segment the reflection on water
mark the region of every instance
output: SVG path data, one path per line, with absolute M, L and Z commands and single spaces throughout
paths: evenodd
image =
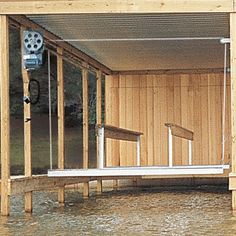
M 175 190 L 141 189 L 112 192 L 106 192 L 99 196 L 94 195 L 88 199 L 82 199 L 81 194 L 76 191 L 68 191 L 66 195 L 66 207 L 60 207 L 56 202 L 57 193 L 51 192 L 34 193 L 34 212 L 32 215 L 24 213 L 22 204 L 23 200 L 22 196 L 12 197 L 12 215 L 8 218 L 1 217 L 0 230 L 0 235 L 169 235 L 236 235 L 236 215 L 234 216 L 231 210 L 231 194 L 225 189 L 221 189 L 206 187 L 201 189 L 189 190 Z

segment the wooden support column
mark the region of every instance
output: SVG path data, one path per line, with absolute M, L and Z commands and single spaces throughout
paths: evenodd
M 97 124 L 102 124 L 102 75 L 101 71 L 97 71 L 96 80 L 96 113 L 96 120 Z M 97 180 L 97 193 L 100 194 L 102 193 L 102 178 L 101 180 Z M 98 158 L 98 147 L 99 149 L 98 142 L 98 136 L 97 138 L 97 168 L 99 167 Z
M 25 172 L 25 177 L 31 177 L 32 175 L 32 161 L 31 156 L 32 158 L 31 151 L 31 120 L 30 122 L 31 116 L 31 110 L 30 103 L 28 104 L 24 103 L 24 158 L 25 164 L 24 168 Z M 26 70 L 22 70 L 23 84 L 24 97 L 29 95 L 28 90 L 29 81 L 30 81 L 28 72 Z M 32 211 L 32 192 L 26 192 L 25 195 L 25 212 L 27 212 L 31 213 Z
M 31 140 L 31 104 L 29 103 L 24 102 L 24 106 L 23 104 L 24 110 L 24 167 L 25 177 L 31 177 L 32 175 L 32 161 Z M 22 64 L 22 69 L 23 89 L 23 96 L 25 97 L 29 97 L 30 99 L 29 84 L 30 80 L 29 73 L 24 67 L 23 62 Z M 32 211 L 32 192 L 26 192 L 25 195 L 25 212 L 31 213 Z M 24 28 L 22 26 L 21 31 L 21 40 L 23 37 L 23 32 Z M 24 46 L 22 42 L 21 45 L 21 52 L 23 56 L 23 48 Z
M 233 210 L 236 210 L 236 13 L 231 13 L 230 16 L 230 31 L 231 45 L 230 43 L 231 55 L 231 133 L 232 137 L 231 148 L 231 159 L 232 171 L 230 174 L 230 182 L 229 187 L 231 191 L 232 189 L 232 206 Z
M 63 53 L 63 49 L 61 48 L 57 48 L 57 54 L 58 52 L 57 59 L 57 87 L 58 107 L 58 168 L 60 169 L 64 169 L 65 149 L 65 144 L 64 119 L 64 82 L 63 63 L 63 59 L 62 55 Z M 64 187 L 60 187 L 58 190 L 58 201 L 60 204 L 64 204 L 65 200 L 65 194 Z
M 9 191 L 8 190 L 10 183 L 9 181 L 10 177 L 10 119 L 9 88 L 9 30 L 8 17 L 5 15 L 0 15 L 0 80 L 1 102 L 1 214 L 5 216 L 9 215 L 10 209 L 9 205 L 10 203 Z
M 87 65 L 84 65 L 84 67 L 82 70 L 83 97 L 83 167 L 84 169 L 88 169 L 88 144 L 89 140 L 88 133 L 88 110 L 88 72 Z M 84 197 L 88 197 L 89 195 L 89 182 L 85 183 L 84 182 L 83 191 L 83 195 Z

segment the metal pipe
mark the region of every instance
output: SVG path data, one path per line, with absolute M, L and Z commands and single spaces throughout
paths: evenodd
M 104 127 L 100 127 L 99 129 L 98 127 L 98 167 L 99 169 L 103 169 L 104 167 L 104 143 L 105 139 L 104 134 Z
M 221 161 L 223 165 L 224 163 L 225 146 L 225 124 L 226 108 L 226 92 L 227 92 L 226 88 L 227 84 L 226 85 L 227 75 L 227 43 L 225 43 L 224 52 L 224 73 L 223 90 L 223 94 L 222 111 L 222 154 Z
M 140 137 L 138 134 L 137 139 L 137 166 L 140 166 L 141 165 L 140 154 Z
M 168 127 L 168 151 L 169 163 L 169 167 L 172 167 L 173 165 L 173 156 L 172 145 L 173 147 L 172 140 L 173 142 L 172 138 L 171 129 L 172 128 Z
M 230 38 L 221 38 L 220 41 L 221 44 L 225 44 L 230 43 Z
M 182 37 L 170 38 L 154 37 L 152 38 L 101 38 L 93 39 L 89 38 L 85 39 L 65 39 L 51 40 L 49 41 L 58 42 L 62 41 L 69 42 L 111 42 L 116 41 L 114 42 L 129 41 L 180 41 L 199 40 L 221 40 L 224 38 L 222 37 Z
M 188 140 L 188 147 L 189 161 L 189 165 L 192 165 L 192 141 L 190 140 Z
M 48 95 L 49 111 L 49 140 L 50 144 L 49 142 L 50 154 L 50 169 L 52 169 L 53 163 L 53 159 L 52 161 L 53 156 L 52 149 L 52 119 L 51 102 L 51 64 L 50 55 L 50 51 L 48 51 Z

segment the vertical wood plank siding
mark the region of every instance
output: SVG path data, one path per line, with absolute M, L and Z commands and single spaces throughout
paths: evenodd
M 221 120 L 223 89 L 223 73 L 205 73 L 203 74 L 182 74 L 150 75 L 121 75 L 107 76 L 106 81 L 106 123 L 123 128 L 131 129 L 143 132 L 144 134 L 141 139 L 141 165 L 165 165 L 168 163 L 167 150 L 167 130 L 164 124 L 168 122 L 177 124 L 194 131 L 193 152 L 193 164 L 220 164 L 221 156 Z M 107 166 L 118 166 L 135 165 L 136 151 L 134 144 L 122 141 L 119 142 L 115 141 L 107 140 Z M 188 164 L 188 148 L 187 141 L 174 137 L 173 140 L 173 151 L 174 165 L 184 165 Z M 225 162 L 228 163 L 230 155 L 230 85 L 228 79 L 227 84 L 227 97 Z

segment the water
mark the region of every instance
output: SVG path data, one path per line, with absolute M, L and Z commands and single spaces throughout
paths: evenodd
M 171 235 L 175 236 L 180 235 L 228 235 L 226 236 L 236 235 L 236 218 L 231 210 L 231 193 L 225 188 L 205 187 L 192 190 L 187 189 L 183 190 L 144 189 L 122 190 L 105 192 L 100 196 L 93 195 L 87 199 L 83 199 L 81 195 L 78 191 L 70 190 L 66 192 L 66 203 L 65 207 L 59 206 L 56 202 L 57 195 L 56 192 L 43 192 L 34 194 L 34 212 L 32 215 L 23 213 L 23 196 L 11 197 L 12 206 L 10 218 L 2 217 L 0 224 L 0 235 L 123 235 Z

